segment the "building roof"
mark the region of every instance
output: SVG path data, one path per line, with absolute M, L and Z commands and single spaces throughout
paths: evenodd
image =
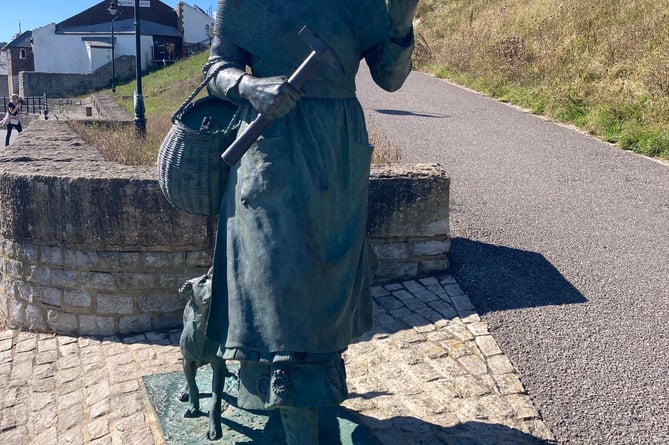
M 4 51 L 11 48 L 31 48 L 32 31 L 26 31 L 21 34 L 15 38 L 0 50 Z
M 76 26 L 65 27 L 58 25 L 56 29 L 56 34 L 95 34 L 100 33 L 109 34 L 111 27 L 111 21 L 93 24 L 87 24 Z M 154 35 L 170 37 L 181 37 L 181 33 L 175 28 L 146 20 L 140 20 L 140 29 L 142 35 Z M 119 34 L 126 33 L 135 33 L 134 18 L 118 19 L 114 23 L 114 32 Z
M 97 24 L 109 24 L 112 17 L 108 11 L 109 5 L 109 0 L 105 0 L 61 22 L 56 25 L 56 32 L 64 30 Z M 151 8 L 140 8 L 140 19 L 178 29 L 178 16 L 174 9 L 158 0 L 151 0 Z M 119 6 L 120 16 L 116 23 L 123 19 L 134 19 L 134 7 L 123 6 Z

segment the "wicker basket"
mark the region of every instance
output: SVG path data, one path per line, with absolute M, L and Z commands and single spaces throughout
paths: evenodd
M 159 184 L 167 200 L 175 207 L 192 214 L 201 215 L 213 215 L 218 213 L 221 201 L 222 193 L 230 169 L 221 158 L 221 153 L 235 140 L 238 124 L 235 115 L 238 107 L 230 102 L 212 96 L 208 96 L 191 103 L 188 99 L 172 118 L 172 126 L 162 143 L 158 154 L 157 169 Z

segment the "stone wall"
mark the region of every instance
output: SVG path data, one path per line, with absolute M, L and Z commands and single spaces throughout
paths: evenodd
M 90 92 L 110 87 L 112 78 L 111 63 L 101 67 L 91 74 L 52 73 L 28 71 L 19 72 L 19 93 L 22 97 L 41 96 L 46 93 L 49 98 L 59 98 L 79 96 L 84 95 Z M 135 75 L 135 56 L 121 56 L 115 60 L 115 75 L 117 83 L 123 80 L 132 79 Z
M 106 161 L 95 149 L 87 145 L 69 129 L 66 122 L 35 120 L 0 157 L 0 314 L 12 327 L 79 335 L 123 334 L 179 326 L 184 303 L 175 291 L 185 280 L 203 274 L 210 266 L 217 218 L 190 215 L 172 208 L 162 196 L 152 168 L 124 166 Z M 448 197 L 449 179 L 439 165 L 374 166 L 370 182 L 369 236 L 380 261 L 378 281 L 407 279 L 447 269 L 448 235 Z

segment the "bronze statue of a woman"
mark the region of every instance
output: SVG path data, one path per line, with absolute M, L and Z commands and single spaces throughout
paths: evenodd
M 240 360 L 239 406 L 248 409 L 279 409 L 289 445 L 318 444 L 318 407 L 340 404 L 347 396 L 345 369 L 341 354 L 353 340 L 372 327 L 370 286 L 375 257 L 366 240 L 367 193 L 371 154 L 363 111 L 355 95 L 355 74 L 364 58 L 376 83 L 389 92 L 400 88 L 410 71 L 413 42 L 412 18 L 419 0 L 219 0 L 210 59 L 204 71 L 221 69 L 208 86 L 210 93 L 239 105 L 240 132 L 260 113 L 274 120 L 230 172 L 221 203 L 213 272 L 213 296 L 207 330 L 208 337 L 221 345 L 219 353 L 225 360 Z M 284 77 L 292 72 L 312 50 L 297 34 L 306 25 L 338 56 L 342 66 L 323 65 L 298 91 Z

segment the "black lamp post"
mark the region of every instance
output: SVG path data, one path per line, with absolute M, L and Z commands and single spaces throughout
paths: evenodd
M 146 127 L 145 110 L 142 92 L 142 80 L 141 45 L 140 18 L 140 0 L 135 0 L 134 8 L 135 20 L 136 59 L 136 77 L 137 89 L 134 95 L 134 109 L 135 117 L 134 121 L 136 134 L 142 138 L 146 137 Z
M 122 9 L 119 8 L 117 3 L 115 0 L 111 0 L 109 8 L 106 10 L 112 15 L 111 26 L 111 47 L 112 79 L 112 83 L 111 90 L 114 94 L 116 90 L 115 77 L 115 46 L 114 25 L 114 21 L 121 15 Z

